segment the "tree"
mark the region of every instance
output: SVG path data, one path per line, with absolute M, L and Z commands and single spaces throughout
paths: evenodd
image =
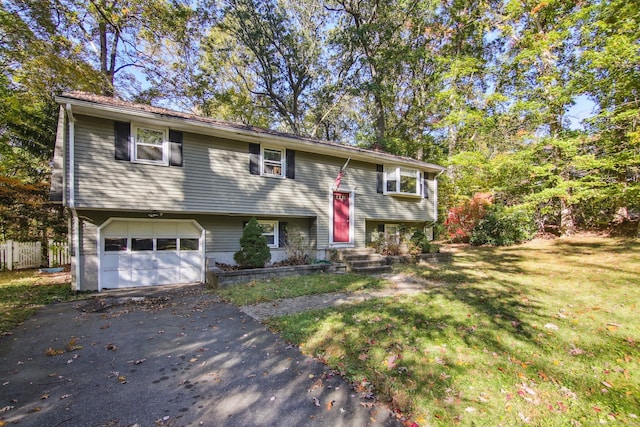
M 595 134 L 590 143 L 591 166 L 598 171 L 598 180 L 601 185 L 605 209 L 617 220 L 629 220 L 634 208 L 637 215 L 640 202 L 640 52 L 637 44 L 640 37 L 640 8 L 637 2 L 615 1 L 595 2 L 584 9 L 581 15 L 583 25 L 579 34 L 583 52 L 580 59 L 580 70 L 583 77 L 581 89 L 599 105 L 599 113 L 590 121 L 589 128 Z M 640 221 L 638 232 L 640 236 Z
M 274 127 L 299 135 L 309 136 L 315 123 L 309 123 L 311 107 L 314 103 L 314 93 L 328 75 L 321 59 L 324 25 L 319 4 L 307 1 L 301 5 L 296 2 L 267 0 L 228 0 L 225 4 L 223 15 L 218 27 L 213 29 L 206 43 L 207 53 L 205 67 L 212 70 L 226 69 L 228 79 L 216 82 L 216 75 L 212 71 L 213 84 L 220 86 L 218 93 L 225 94 L 234 100 L 245 100 L 241 103 L 246 106 L 255 100 L 257 105 L 267 107 L 273 115 Z
M 251 218 L 243 230 L 243 234 L 240 240 L 241 249 L 234 254 L 234 259 L 239 266 L 243 268 L 262 268 L 271 258 L 271 254 L 262 230 L 261 226 L 255 218 Z

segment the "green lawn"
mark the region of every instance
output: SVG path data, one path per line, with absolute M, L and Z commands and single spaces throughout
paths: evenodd
M 71 290 L 70 283 L 67 276 L 60 274 L 49 276 L 37 274 L 37 270 L 22 270 L 18 271 L 0 271 L 0 337 L 12 330 L 19 324 L 35 313 L 38 309 L 49 303 L 74 299 L 82 295 Z
M 427 278 L 435 285 L 422 295 L 369 301 L 361 304 L 282 317 L 271 321 L 270 325 L 287 339 L 299 344 L 304 352 L 319 358 L 354 381 L 363 393 L 372 391 L 419 425 L 590 425 L 616 423 L 640 426 L 640 242 L 578 236 L 572 239 L 542 240 L 507 248 L 460 247 L 451 264 L 405 268 L 407 272 Z
M 376 277 L 352 274 L 331 274 L 319 273 L 306 276 L 288 277 L 225 287 L 215 291 L 216 293 L 226 300 L 238 306 L 271 301 L 278 299 L 331 292 L 351 292 L 363 289 L 376 289 L 384 286 L 384 281 Z

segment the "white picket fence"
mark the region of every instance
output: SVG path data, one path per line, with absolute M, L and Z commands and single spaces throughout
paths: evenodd
M 12 270 L 42 267 L 42 251 L 41 242 L 17 242 L 9 240 L 0 244 L 0 270 Z M 70 263 L 70 258 L 68 244 L 61 242 L 50 242 L 48 252 L 49 267 L 65 265 Z

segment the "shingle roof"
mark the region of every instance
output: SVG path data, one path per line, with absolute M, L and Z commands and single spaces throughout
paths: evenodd
M 82 101 L 102 106 L 107 106 L 148 113 L 161 117 L 181 119 L 190 122 L 200 123 L 216 129 L 245 132 L 256 135 L 267 135 L 288 140 L 292 142 L 298 141 L 325 147 L 334 147 L 342 151 L 347 151 L 381 159 L 387 159 L 391 162 L 396 161 L 413 164 L 417 167 L 440 171 L 445 169 L 441 166 L 421 161 L 407 157 L 394 155 L 389 153 L 324 140 L 309 138 L 258 127 L 225 121 L 189 113 L 149 105 L 130 102 L 115 98 L 78 91 L 65 92 L 55 100 L 61 104 L 74 100 Z

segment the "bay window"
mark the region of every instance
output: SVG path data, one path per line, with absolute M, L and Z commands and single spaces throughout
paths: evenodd
M 394 194 L 416 196 L 421 196 L 420 186 L 421 180 L 421 174 L 419 170 L 401 167 L 385 167 L 384 180 L 385 178 L 385 194 Z

